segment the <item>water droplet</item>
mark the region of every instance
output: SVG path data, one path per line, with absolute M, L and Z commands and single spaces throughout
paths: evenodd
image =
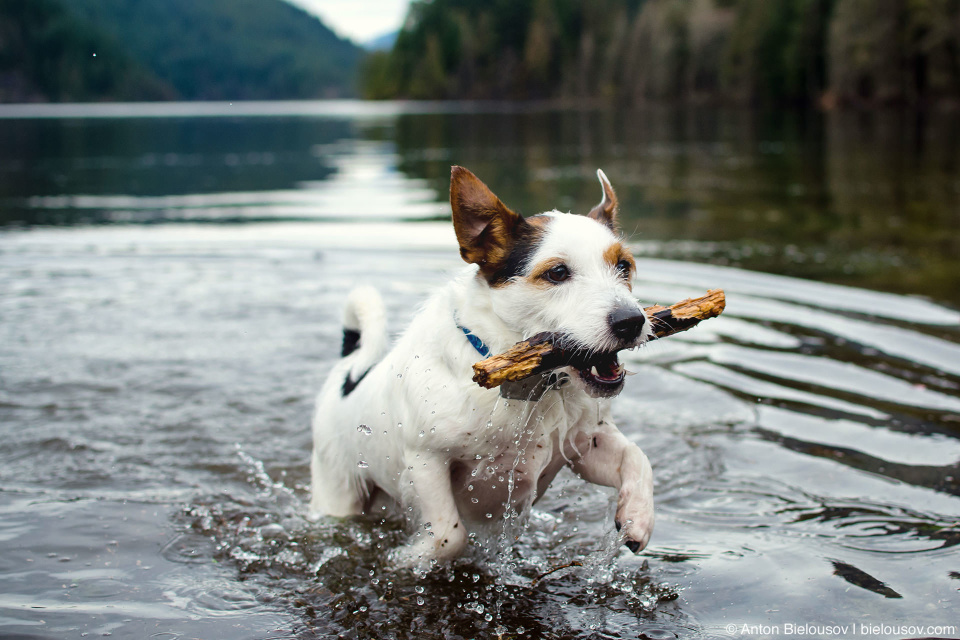
M 430 522 L 426 522 L 423 524 L 423 528 L 426 530 L 430 530 L 432 527 L 432 523 Z
M 478 454 L 476 454 L 475 457 L 476 460 L 480 460 L 482 459 L 482 455 Z
M 425 590 L 423 586 L 419 585 L 418 584 L 415 588 L 416 593 L 421 594 L 423 594 Z
M 260 528 L 260 535 L 265 539 L 272 539 L 279 538 L 286 534 L 284 527 L 278 523 L 271 523 Z
M 474 489 L 474 485 L 471 484 L 467 486 L 468 491 L 473 491 Z
M 430 432 L 432 433 L 436 433 L 436 427 L 431 427 Z
M 492 519 L 493 515 L 492 513 L 488 513 L 484 516 L 488 519 Z
M 402 426 L 402 422 L 398 422 L 396 426 L 397 429 L 402 429 L 403 425 Z
M 487 613 L 484 617 L 484 619 L 488 622 L 492 621 L 493 617 L 490 613 Z
M 418 437 L 422 437 L 421 438 L 425 436 L 425 432 L 422 430 L 420 430 L 418 436 Z
M 398 373 L 397 376 L 398 379 L 401 379 L 402 378 L 402 374 L 400 373 Z
M 360 468 L 368 468 L 369 464 L 365 461 L 364 460 L 360 460 L 356 465 Z
M 478 498 L 474 497 L 472 497 L 471 500 L 472 503 L 475 504 L 479 503 L 479 502 Z
M 365 424 L 361 424 L 357 427 L 357 431 L 363 434 L 364 435 L 371 435 L 372 433 L 372 429 L 366 425 Z
M 417 605 L 422 606 L 425 602 L 424 598 L 421 596 L 417 596 L 416 601 Z

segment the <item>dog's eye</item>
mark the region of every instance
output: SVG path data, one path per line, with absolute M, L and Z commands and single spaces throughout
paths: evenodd
M 631 273 L 632 267 L 631 263 L 626 260 L 621 260 L 617 263 L 616 268 L 619 274 L 623 277 L 629 277 Z
M 544 276 L 550 283 L 558 284 L 569 278 L 570 274 L 569 268 L 564 264 L 558 264 L 547 271 Z

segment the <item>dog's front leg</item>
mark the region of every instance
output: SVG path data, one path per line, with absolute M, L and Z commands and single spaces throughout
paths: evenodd
M 410 543 L 394 552 L 393 559 L 398 566 L 427 569 L 432 560 L 447 560 L 460 556 L 467 543 L 468 535 L 456 506 L 451 484 L 450 466 L 445 458 L 428 453 L 408 450 L 405 457 L 408 467 L 401 477 L 403 488 L 405 506 L 412 507 L 418 516 L 414 523 L 415 529 Z
M 618 503 L 615 522 L 617 529 L 622 531 L 626 546 L 636 553 L 647 545 L 654 525 L 653 479 L 651 466 L 646 456 L 638 446 L 626 439 L 620 431 L 610 422 L 604 421 L 595 427 L 581 431 L 574 439 L 577 451 L 570 465 L 573 471 L 589 482 L 618 489 Z

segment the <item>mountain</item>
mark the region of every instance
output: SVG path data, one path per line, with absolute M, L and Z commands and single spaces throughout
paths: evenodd
M 382 51 L 392 49 L 398 36 L 399 31 L 392 31 L 368 40 L 361 45 L 368 51 Z
M 0 102 L 119 100 L 155 100 L 173 98 L 177 92 L 148 69 L 130 57 L 113 37 L 91 24 L 76 18 L 57 0 L 0 0 Z
M 120 39 L 131 56 L 175 88 L 182 98 L 213 100 L 335 97 L 352 93 L 353 76 L 361 51 L 356 45 L 337 36 L 316 17 L 281 0 L 69 0 L 68 5 L 76 15 Z
M 0 99 L 79 100 L 150 99 L 221 100 L 268 99 L 303 99 L 354 95 L 355 70 L 363 50 L 336 35 L 317 18 L 281 0 L 0 0 Z

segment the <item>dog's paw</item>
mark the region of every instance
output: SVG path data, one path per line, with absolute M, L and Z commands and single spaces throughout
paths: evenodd
M 436 564 L 436 560 L 426 553 L 422 545 L 410 544 L 393 549 L 388 556 L 388 563 L 390 567 L 396 570 L 400 570 L 405 569 L 414 571 L 416 573 L 426 573 Z
M 633 553 L 637 553 L 647 546 L 654 528 L 654 504 L 652 483 L 648 481 L 625 487 L 619 492 L 617 510 L 615 516 L 615 525 L 623 542 Z
M 615 526 L 620 535 L 624 545 L 633 553 L 637 553 L 648 545 L 654 526 L 654 518 L 652 505 L 650 509 L 629 509 L 625 507 L 619 508 L 615 518 Z
M 409 569 L 419 573 L 428 572 L 441 563 L 452 560 L 460 555 L 467 545 L 467 536 L 462 527 L 458 527 L 441 536 L 429 535 L 392 550 L 389 555 L 389 561 L 392 566 L 399 569 Z

